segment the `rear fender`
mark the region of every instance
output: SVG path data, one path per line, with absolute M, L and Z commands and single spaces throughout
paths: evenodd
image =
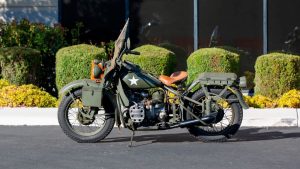
M 235 96 L 236 94 L 237 99 L 238 97 L 239 102 L 243 109 L 249 109 L 249 107 L 245 101 L 244 101 L 241 91 L 234 87 L 229 87 L 228 90 L 230 90 Z
M 234 94 L 235 94 L 238 99 L 239 102 L 244 109 L 248 109 L 249 107 L 245 102 L 243 99 L 241 92 L 235 87 L 233 86 L 237 86 L 240 85 L 240 87 L 244 87 L 246 84 L 246 80 L 243 78 L 238 80 L 237 77 L 238 76 L 234 73 L 216 73 L 204 72 L 206 73 L 201 73 L 192 84 L 189 90 L 197 84 L 201 84 L 203 86 L 207 86 L 208 88 L 212 87 L 221 88 L 223 89 L 226 85 L 228 89 L 229 90 Z M 240 83 L 237 82 L 240 81 Z

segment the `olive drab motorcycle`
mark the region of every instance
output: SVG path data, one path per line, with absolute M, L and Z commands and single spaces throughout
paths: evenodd
M 239 88 L 244 87 L 246 82 L 244 77 L 239 78 L 233 73 L 202 73 L 189 85 L 184 85 L 188 75 L 185 71 L 176 72 L 168 76 L 162 75 L 157 78 L 145 72 L 137 65 L 122 59 L 123 54 L 130 54 L 139 55 L 138 52 L 130 50 L 130 43 L 128 35 L 128 26 L 129 22 L 128 19 L 115 43 L 115 49 L 113 58 L 107 62 L 96 60 L 92 61 L 91 79 L 76 80 L 68 84 L 61 89 L 60 94 L 64 96 L 60 104 L 58 111 L 58 117 L 59 123 L 64 133 L 72 139 L 78 142 L 97 142 L 105 138 L 111 131 L 115 125 L 130 129 L 134 132 L 146 128 L 161 130 L 177 128 L 187 128 L 189 133 L 202 141 L 224 141 L 236 133 L 241 125 L 243 113 L 243 109 L 248 108 L 242 97 Z

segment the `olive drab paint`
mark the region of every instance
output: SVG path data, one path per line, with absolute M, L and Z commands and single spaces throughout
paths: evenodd
M 63 132 L 72 139 L 78 142 L 97 142 L 103 139 L 110 133 L 115 123 L 118 126 L 122 125 L 134 132 L 131 138 L 131 147 L 135 129 L 136 130 L 140 127 L 155 127 L 159 130 L 171 129 L 180 127 L 192 129 L 189 133 L 202 140 L 217 141 L 226 139 L 235 134 L 238 130 L 242 121 L 242 107 L 247 108 L 239 89 L 246 84 L 245 78 L 238 79 L 235 73 L 202 73 L 190 85 L 186 86 L 185 81 L 185 77 L 171 82 L 175 85 L 170 85 L 141 70 L 139 66 L 127 61 L 122 60 L 122 56 L 126 53 L 138 55 L 140 53 L 132 51 L 128 48 L 129 40 L 127 29 L 129 22 L 128 19 L 115 45 L 115 50 L 114 57 L 109 61 L 104 64 L 106 68 L 103 80 L 93 80 L 87 79 L 79 80 L 69 83 L 59 92 L 64 95 L 58 110 L 58 120 Z M 201 135 L 202 129 L 197 126 L 210 127 L 222 121 L 226 108 L 219 104 L 222 100 L 231 105 L 232 111 L 231 121 L 226 127 L 220 129 L 223 134 L 217 134 L 221 138 L 209 137 Z M 70 123 L 68 116 L 70 109 L 74 110 L 75 106 L 77 111 L 76 120 L 79 121 L 81 129 L 87 126 L 88 130 L 83 130 L 77 131 L 78 125 Z M 91 132 L 89 124 L 95 123 L 97 127 L 96 115 L 103 115 L 104 127 L 101 126 L 99 130 Z M 83 104 L 71 105 L 71 103 L 78 101 L 78 98 Z M 100 70 L 95 71 L 92 69 L 91 73 L 100 74 Z M 170 96 L 177 101 L 169 102 Z M 155 91 L 149 89 L 159 89 Z M 166 95 L 167 92 L 173 93 Z M 195 107 L 201 107 L 201 110 Z
M 132 89 L 146 89 L 159 87 L 163 84 L 161 82 L 154 77 L 152 75 L 141 72 L 130 72 L 123 77 L 122 80 L 127 86 L 128 87 Z

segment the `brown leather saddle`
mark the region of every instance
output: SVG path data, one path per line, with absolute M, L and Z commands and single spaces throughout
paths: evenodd
M 179 72 L 175 72 L 170 75 L 171 76 L 161 75 L 159 76 L 159 80 L 164 84 L 167 86 L 171 86 L 171 85 L 176 83 L 181 82 L 186 79 L 188 75 L 187 72 L 183 71 L 177 71 Z

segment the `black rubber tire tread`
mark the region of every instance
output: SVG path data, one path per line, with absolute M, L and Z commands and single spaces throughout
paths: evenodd
M 234 117 L 233 122 L 230 127 L 223 130 L 216 135 L 216 133 L 210 133 L 196 126 L 189 127 L 188 130 L 190 134 L 191 135 L 200 141 L 205 142 L 223 142 L 227 141 L 227 139 L 231 138 L 239 129 L 242 122 L 243 116 L 243 111 L 242 107 L 238 101 L 231 101 L 230 103 L 232 110 L 234 114 L 233 115 Z M 193 94 L 192 99 L 198 100 L 199 99 L 205 96 L 204 92 L 201 90 L 199 90 Z M 229 99 L 236 99 L 236 96 L 232 93 L 228 91 L 224 93 L 223 97 Z M 223 89 L 210 89 L 209 93 L 219 94 L 222 90 Z M 211 136 L 218 136 L 221 138 L 215 138 Z M 191 110 L 191 107 L 188 108 Z M 190 117 L 188 116 L 188 118 L 192 118 Z
M 104 139 L 112 130 L 114 126 L 115 121 L 114 116 L 114 112 L 110 107 L 110 111 L 108 107 L 113 105 L 103 106 L 107 114 L 109 110 L 111 114 L 112 112 L 112 116 L 107 119 L 105 124 L 100 132 L 92 136 L 83 136 L 78 134 L 71 130 L 66 118 L 66 109 L 71 102 L 72 102 L 72 98 L 71 95 L 66 95 L 68 96 L 64 96 L 59 106 L 58 111 L 58 121 L 60 126 L 65 134 L 70 138 L 75 141 L 79 143 L 95 143 L 100 141 Z M 81 96 L 82 92 L 82 90 L 80 89 L 76 89 L 78 90 L 73 91 L 74 96 Z

